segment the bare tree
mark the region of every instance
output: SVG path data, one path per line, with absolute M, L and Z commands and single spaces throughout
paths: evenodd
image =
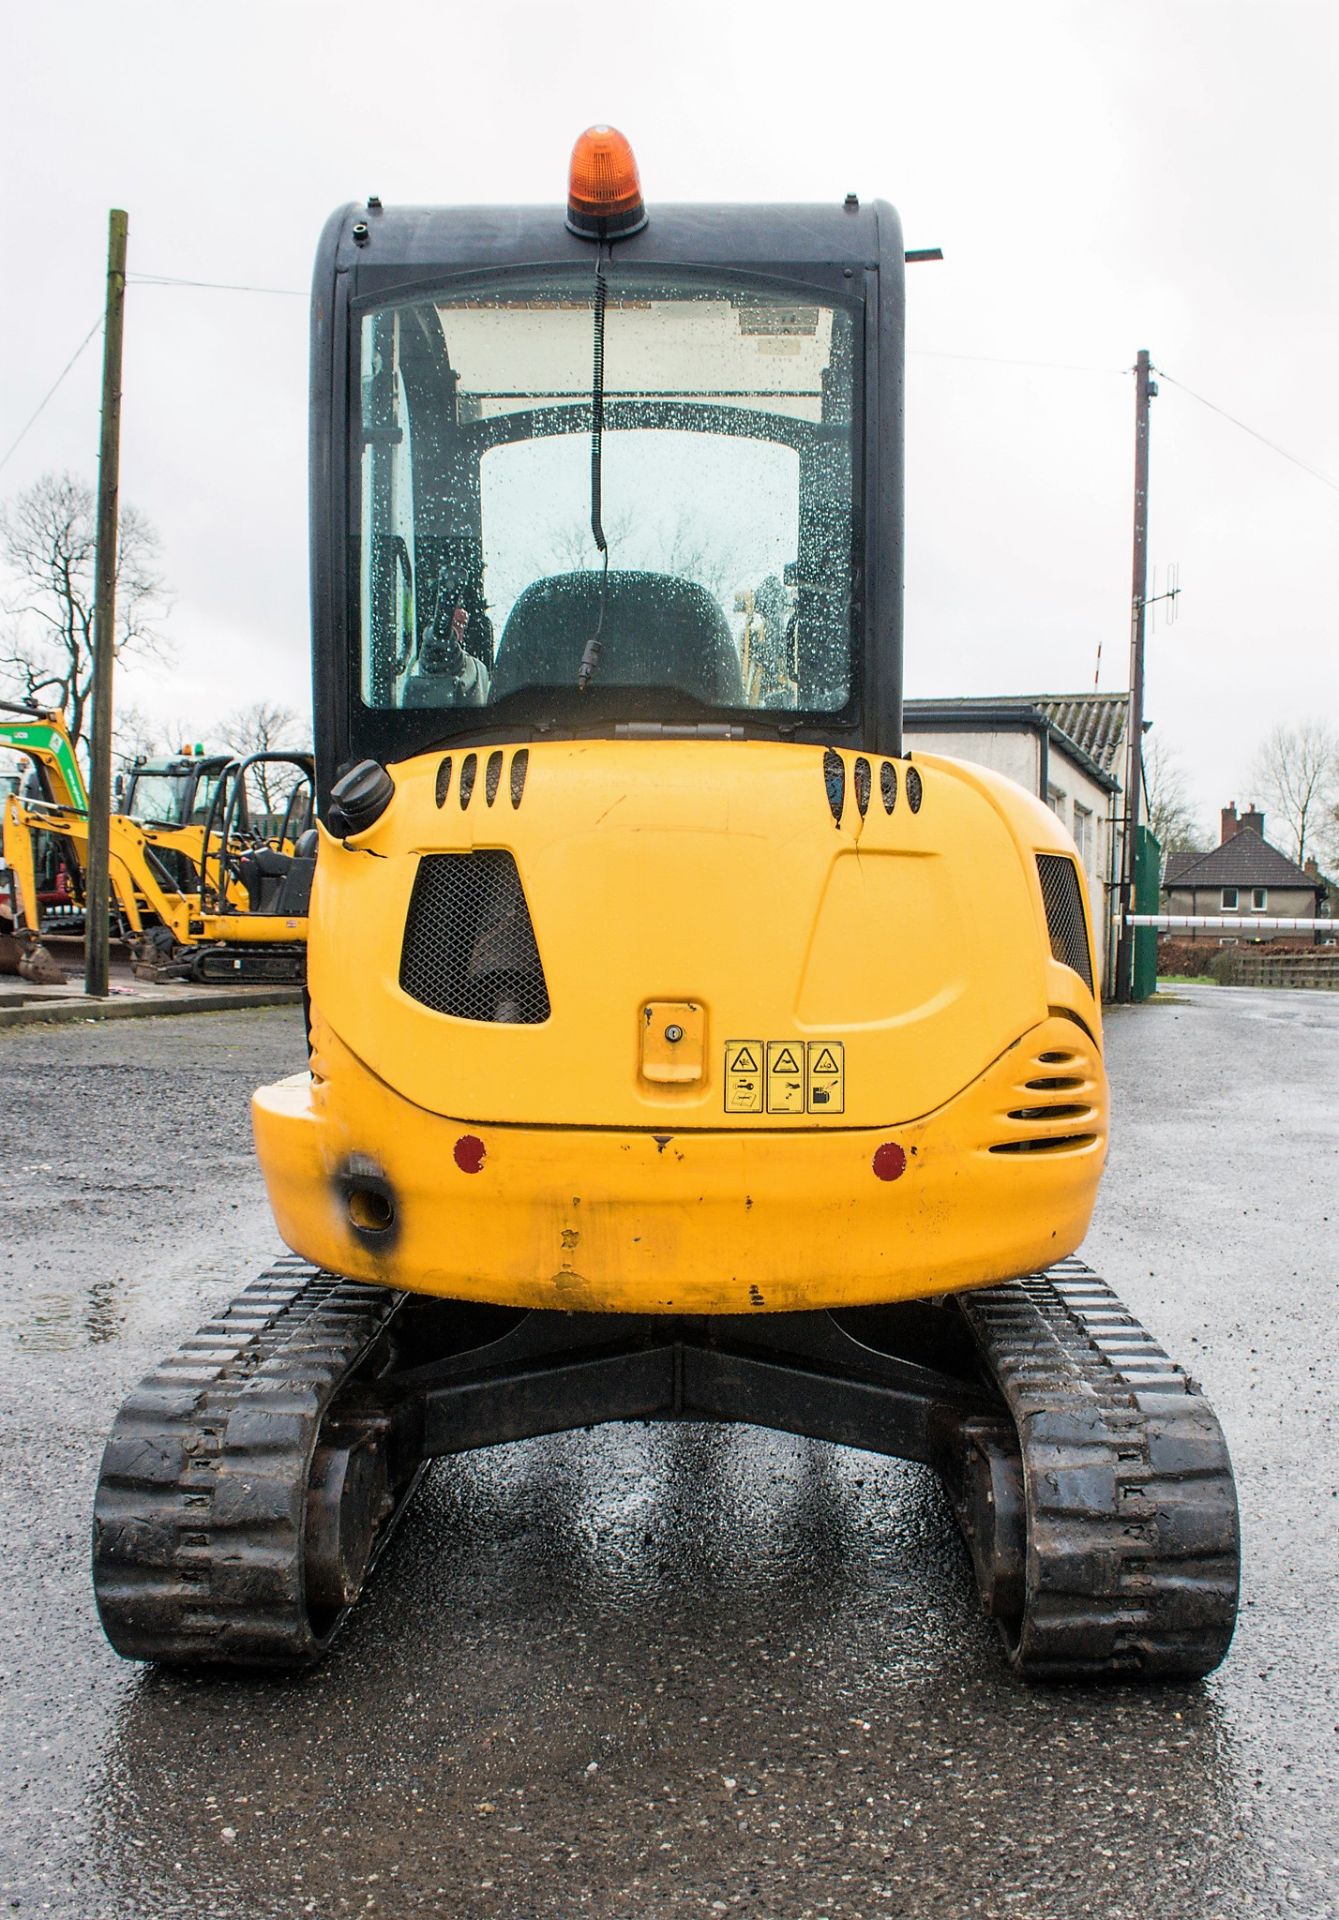
M 573 522 L 553 529 L 549 537 L 547 557 L 532 570 L 537 577 L 556 566 L 571 571 L 598 569 L 601 564 L 601 556 L 595 547 L 588 520 Z M 614 514 L 603 528 L 611 550 L 611 565 L 614 551 L 629 538 L 635 523 L 633 514 L 625 509 Z
M 700 584 L 723 603 L 736 584 L 739 565 L 737 554 L 689 509 L 681 511 L 672 526 L 641 527 L 632 511 L 625 509 L 609 517 L 605 526 L 612 566 L 644 566 Z M 601 564 L 587 523 L 575 522 L 555 529 L 549 537 L 547 566 L 557 564 L 572 570 L 596 569 Z
M 257 701 L 230 714 L 224 721 L 220 730 L 224 744 L 241 759 L 259 753 L 309 751 L 311 743 L 310 726 L 292 710 L 279 704 Z M 252 771 L 250 777 L 265 814 L 281 814 L 300 778 L 295 768 L 284 765 L 261 762 Z
M 12 577 L 13 589 L 0 607 L 0 675 L 18 688 L 19 696 L 62 711 L 74 742 L 84 739 L 93 679 L 93 621 L 96 506 L 93 490 L 71 474 L 47 474 L 0 507 L 0 558 Z M 169 647 L 154 623 L 168 608 L 168 592 L 156 566 L 160 540 L 152 526 L 134 506 L 121 507 L 117 564 L 115 653 L 164 656 Z
M 688 509 L 679 514 L 670 538 L 664 566 L 665 571 L 696 582 L 724 604 L 728 595 L 738 583 L 740 562 L 737 554 L 728 541 L 722 541 L 715 529 L 703 526 L 701 520 Z
M 1335 794 L 1325 805 L 1316 832 L 1316 845 L 1319 864 L 1324 872 L 1331 877 L 1339 875 L 1339 794 Z
M 1293 839 L 1293 857 L 1301 864 L 1320 836 L 1324 837 L 1339 808 L 1339 735 L 1323 720 L 1307 720 L 1294 727 L 1276 726 L 1265 738 L 1252 765 L 1252 782 L 1274 813 L 1282 819 Z
M 1146 823 L 1158 840 L 1164 853 L 1206 850 L 1208 845 L 1187 788 L 1184 772 L 1174 753 L 1161 738 L 1154 735 L 1145 740 L 1143 759 L 1143 776 L 1146 807 Z
M 113 736 L 113 757 L 119 771 L 128 771 L 138 759 L 152 759 L 158 754 L 162 729 L 134 704 L 117 705 L 114 713 Z

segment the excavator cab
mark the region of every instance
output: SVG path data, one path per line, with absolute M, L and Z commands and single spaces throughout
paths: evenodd
M 163 828 L 204 826 L 223 771 L 230 763 L 231 755 L 209 756 L 183 751 L 182 755 L 159 761 L 137 759 L 126 776 L 119 811 L 139 824 Z
M 1051 812 L 1002 776 L 903 749 L 901 726 L 903 238 L 888 206 L 645 206 L 627 142 L 599 127 L 577 142 L 567 208 L 344 209 L 326 226 L 313 284 L 311 523 L 318 844 L 309 920 L 310 1070 L 255 1095 L 256 1143 L 277 1225 L 292 1253 L 207 1331 L 208 1382 L 182 1392 L 171 1362 L 125 1409 L 109 1443 L 96 1513 L 95 1572 L 104 1625 L 123 1653 L 182 1662 L 303 1663 L 324 1651 L 432 1456 L 615 1419 L 744 1420 L 927 1462 L 941 1473 L 1011 1664 L 1032 1678 L 1202 1674 L 1223 1657 L 1236 1609 L 1236 1512 L 1222 1434 L 1195 1388 L 1074 1255 L 1088 1223 L 1106 1150 L 1107 1102 L 1092 934 L 1077 851 Z
M 389 765 L 461 740 L 662 737 L 755 739 L 898 752 L 900 728 L 902 241 L 892 209 L 662 208 L 636 237 L 588 243 L 538 209 L 497 222 L 481 209 L 412 215 L 381 208 L 329 228 L 316 273 L 314 587 L 324 611 L 314 659 L 319 756 L 327 793 L 338 768 L 363 758 Z

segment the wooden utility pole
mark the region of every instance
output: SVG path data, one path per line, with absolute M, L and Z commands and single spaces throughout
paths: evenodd
M 1125 828 L 1122 858 L 1116 976 L 1116 999 L 1127 1004 L 1132 999 L 1135 931 L 1127 922 L 1134 909 L 1135 872 L 1142 792 L 1142 755 L 1145 623 L 1147 600 L 1147 556 L 1150 399 L 1157 394 L 1147 350 L 1138 351 L 1136 366 L 1136 419 L 1130 669 L 1125 788 Z
M 119 534 L 119 453 L 124 302 L 129 217 L 123 210 L 111 210 L 109 228 L 97 512 L 93 641 L 94 657 L 85 912 L 85 990 L 90 996 L 106 997 L 109 989 L 109 928 L 111 897 L 109 878 L 109 826 L 112 790 L 113 671 L 115 652 L 115 595 Z

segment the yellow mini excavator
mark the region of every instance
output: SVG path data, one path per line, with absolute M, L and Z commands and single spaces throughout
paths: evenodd
M 903 236 L 889 205 L 645 207 L 627 142 L 597 127 L 574 150 L 568 208 L 345 209 L 328 223 L 315 267 L 312 416 L 313 642 L 320 845 L 309 921 L 310 1070 L 255 1095 L 255 1139 L 279 1230 L 292 1251 L 131 1395 L 110 1434 L 95 1505 L 94 1584 L 107 1635 L 123 1655 L 178 1664 L 301 1665 L 327 1648 L 431 1457 L 610 1420 L 746 1421 L 931 1464 L 945 1483 L 1010 1663 L 1029 1678 L 1201 1676 L 1223 1658 L 1235 1620 L 1239 1544 L 1231 1469 L 1218 1423 L 1197 1389 L 1075 1254 L 1088 1224 L 1106 1149 L 1107 1104 L 1092 934 L 1076 849 L 1048 809 L 982 768 L 904 752 L 901 734 Z
M 165 762 L 138 762 L 119 784 L 119 803 L 109 822 L 109 868 L 114 918 L 140 972 L 155 977 L 218 981 L 303 981 L 307 908 L 315 865 L 317 834 L 311 820 L 315 770 L 310 754 L 264 751 L 240 758 L 189 753 Z M 88 798 L 76 755 L 61 713 L 0 702 L 0 743 L 23 751 L 30 774 L 0 804 L 0 847 L 12 876 L 13 899 L 0 907 L 19 971 L 51 980 L 63 977 L 40 942 L 55 907 L 55 926 L 82 928 L 88 841 Z M 284 796 L 276 815 L 256 813 L 254 788 L 258 780 Z M 59 899 L 54 898 L 46 869 L 59 869 Z
M 37 984 L 61 984 L 66 975 L 40 939 L 45 919 L 66 925 L 76 913 L 82 920 L 78 853 L 68 838 L 52 828 L 52 820 L 86 819 L 87 797 L 81 770 L 61 713 L 48 712 L 32 703 L 20 705 L 0 700 L 0 742 L 15 766 L 0 788 L 0 864 L 5 882 L 0 897 L 0 973 L 17 973 Z

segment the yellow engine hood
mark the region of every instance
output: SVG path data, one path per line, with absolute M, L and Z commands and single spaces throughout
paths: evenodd
M 819 747 L 707 740 L 620 740 L 477 749 L 469 800 L 462 805 L 462 754 L 425 756 L 392 768 L 396 795 L 376 826 L 347 844 L 323 836 L 310 914 L 309 980 L 318 1020 L 314 1071 L 319 1078 L 321 1022 L 380 1080 L 423 1110 L 475 1121 L 526 1126 L 786 1129 L 880 1126 L 930 1113 L 962 1089 L 1057 1005 L 1073 1008 L 1095 1033 L 1098 1008 L 1077 974 L 1052 959 L 1033 854 L 1073 851 L 1051 814 L 1012 784 L 948 760 L 916 757 L 922 804 L 908 804 L 908 762 L 891 761 L 897 794 L 890 813 L 878 756 L 828 756 Z M 503 849 L 516 860 L 551 1006 L 539 1025 L 490 1024 L 428 1009 L 400 987 L 401 949 L 414 878 L 423 856 Z M 770 1059 L 799 1069 L 788 1094 L 765 1078 Z M 826 1058 L 840 1069 L 817 1095 L 807 1071 Z M 657 1046 L 669 1020 L 686 1028 L 679 1055 Z M 756 1058 L 758 1090 L 740 1092 Z M 659 1077 L 667 1057 L 680 1077 Z

